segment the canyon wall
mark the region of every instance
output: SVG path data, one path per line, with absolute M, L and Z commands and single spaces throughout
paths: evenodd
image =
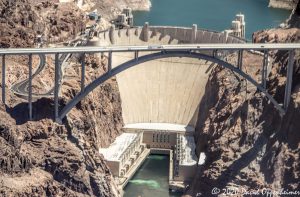
M 274 192 L 283 191 L 299 191 L 300 161 L 300 126 L 299 122 L 300 108 L 300 53 L 296 50 L 296 60 L 294 64 L 292 98 L 287 112 L 282 118 L 278 112 L 256 88 L 243 79 L 229 71 L 220 67 L 213 70 L 206 88 L 206 99 L 202 100 L 199 116 L 196 139 L 197 143 L 197 152 L 206 152 L 207 156 L 206 164 L 199 168 L 193 183 L 187 193 L 191 196 L 212 196 L 213 187 L 220 189 L 220 194 L 226 191 L 234 192 L 235 196 L 245 196 L 246 192 L 268 190 Z M 267 90 L 282 104 L 285 87 L 286 73 L 288 55 L 288 51 L 272 51 L 270 55 L 273 59 L 272 70 L 268 77 Z M 254 42 L 284 43 L 300 41 L 299 28 L 292 28 L 282 29 L 278 28 L 256 32 L 253 37 Z M 262 60 L 253 59 L 249 62 L 246 58 L 243 63 L 246 72 L 255 78 L 259 78 Z M 290 18 L 299 18 L 298 14 Z M 300 12 L 296 9 L 294 15 Z
M 99 147 L 107 147 L 121 131 L 122 126 L 121 103 L 116 80 L 112 79 L 95 90 L 73 109 L 69 114 L 62 125 L 58 125 L 52 121 L 54 111 L 52 106 L 53 104 L 53 99 L 39 99 L 33 103 L 34 116 L 32 121 L 28 121 L 28 105 L 23 100 L 16 97 L 8 91 L 6 98 L 7 102 L 5 106 L 2 102 L 0 108 L 0 144 L 1 148 L 0 155 L 0 196 L 75 196 L 120 196 L 119 192 L 116 188 L 113 178 L 103 159 L 98 152 Z M 62 95 L 59 103 L 63 106 L 79 89 L 80 70 L 76 69 L 81 66 L 79 65 L 66 69 L 66 75 L 69 75 L 64 81 L 62 88 Z M 101 62 L 95 60 L 94 56 L 86 56 L 86 62 L 88 75 L 86 83 L 89 83 L 93 78 L 103 73 L 105 68 Z M 23 70 L 24 75 L 28 75 L 28 70 L 24 69 L 26 66 L 20 60 L 6 59 L 13 71 L 7 77 L 7 88 L 11 87 L 11 82 L 17 81 L 16 77 L 18 70 Z M 44 81 L 54 81 L 43 76 L 40 83 L 34 83 L 43 87 Z M 72 78 L 70 75 L 77 76 Z
M 53 122 L 53 99 L 39 99 L 33 101 L 33 121 L 28 121 L 28 106 L 26 102 L 12 94 L 10 89 L 13 84 L 28 77 L 28 57 L 24 56 L 17 58 L 13 56 L 6 56 L 6 62 L 8 66 L 6 72 L 6 104 L 0 103 L 0 196 L 119 196 L 120 194 L 116 187 L 112 176 L 102 157 L 98 153 L 99 147 L 107 147 L 121 131 L 123 123 L 121 113 L 121 103 L 116 80 L 112 79 L 95 90 L 73 109 L 61 126 Z M 46 1 L 42 3 L 30 2 L 26 0 L 8 1 L 0 1 L 1 6 L 0 24 L 1 28 L 0 47 L 33 47 L 35 37 L 39 28 L 35 28 L 41 23 L 48 41 L 55 43 L 73 38 L 84 24 L 84 13 L 73 4 L 57 5 Z M 74 56 L 70 60 L 65 72 L 67 76 L 64 80 L 60 100 L 61 107 L 70 100 L 79 89 L 79 83 L 81 72 L 79 68 L 78 57 Z M 53 86 L 54 69 L 53 56 L 47 56 L 45 69 L 33 81 L 33 91 L 42 91 Z M 86 56 L 86 84 L 105 72 L 106 59 L 100 60 L 93 56 Z M 33 70 L 37 67 L 38 62 L 37 57 L 33 56 Z M 5 84 L 0 83 L 1 87 Z

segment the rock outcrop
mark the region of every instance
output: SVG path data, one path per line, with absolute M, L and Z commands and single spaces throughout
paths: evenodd
M 42 33 L 46 42 L 57 42 L 64 41 L 76 36 L 76 35 L 84 26 L 85 21 L 84 18 L 84 14 L 78 7 L 71 3 L 69 4 L 55 4 L 51 1 L 43 1 L 39 3 L 30 3 L 29 0 L 18 0 L 14 1 L 8 0 L 0 0 L 0 39 L 0 48 L 19 47 L 33 47 L 37 35 Z
M 33 103 L 34 115 L 34 121 L 28 122 L 27 113 L 27 105 L 8 91 L 6 106 L 1 103 L 0 118 L 0 196 L 114 196 L 119 196 L 119 192 L 116 188 L 110 171 L 99 154 L 98 149 L 109 145 L 121 131 L 122 122 L 120 97 L 116 80 L 112 79 L 94 91 L 73 109 L 65 120 L 63 125 L 59 126 L 49 119 L 53 118 L 52 100 L 46 99 L 41 99 Z M 44 32 L 51 43 L 72 38 L 80 28 L 82 24 L 82 12 L 70 3 L 68 7 L 58 6 L 50 2 L 45 2 L 34 5 L 26 1 L 16 1 L 11 4 L 7 1 L 1 2 L 1 47 L 32 47 L 34 39 L 37 33 L 34 24 L 42 23 L 46 25 Z M 16 59 L 16 57 L 7 57 L 6 60 L 9 65 L 6 85 L 8 89 L 16 82 L 28 77 L 27 57 Z M 80 70 L 78 64 L 66 69 L 66 75 L 78 75 L 64 80 L 61 103 L 66 103 L 79 89 Z M 35 91 L 45 90 L 53 85 L 53 61 L 52 57 L 47 57 L 46 71 L 37 76 L 33 82 Z M 105 71 L 106 58 L 97 59 L 92 56 L 86 56 L 87 84 Z M 23 15 L 28 17 L 25 23 L 21 22 Z M 33 63 L 35 69 L 38 62 L 34 56 Z M 25 13 L 21 16 L 20 12 Z
M 106 0 L 86 0 L 82 9 L 88 11 L 92 11 L 97 10 L 106 20 L 110 20 L 115 18 L 117 14 L 121 12 L 122 10 L 123 9 L 128 7 L 132 9 L 133 10 L 146 10 L 146 11 L 150 10 L 151 6 L 151 1 L 149 0 L 120 0 L 116 1 Z
M 269 7 L 276 8 L 286 9 L 290 10 L 294 9 L 298 2 L 298 0 L 269 0 Z
M 115 80 L 111 80 L 94 91 L 72 110 L 69 115 L 64 121 L 64 125 L 58 125 L 52 121 L 53 113 L 53 100 L 49 99 L 39 99 L 33 103 L 34 115 L 34 121 L 28 121 L 27 114 L 27 105 L 13 95 L 8 92 L 7 99 L 7 106 L 1 103 L 0 118 L 0 195 L 7 196 L 119 196 L 119 192 L 116 188 L 113 178 L 103 159 L 98 152 L 99 147 L 104 147 L 111 143 L 117 135 L 121 132 L 122 122 L 120 97 L 117 90 L 117 85 Z M 87 71 L 88 75 L 93 77 L 87 77 L 86 84 L 95 77 L 103 73 L 105 68 L 106 59 L 104 58 L 102 63 L 96 60 L 92 56 L 86 58 Z M 78 89 L 79 85 L 72 77 L 64 80 L 62 97 L 60 101 L 62 105 L 70 99 Z M 79 74 L 78 65 L 67 70 L 66 74 L 75 73 Z M 15 69 L 27 66 L 21 64 L 13 65 Z M 7 83 L 8 87 L 12 84 Z
M 34 121 L 28 121 L 27 110 L 27 104 L 7 90 L 6 105 L 0 103 L 0 196 L 119 196 L 111 174 L 103 159 L 98 153 L 98 148 L 106 146 L 121 132 L 122 122 L 120 97 L 117 91 L 118 87 L 116 81 L 112 79 L 96 90 L 87 97 L 71 112 L 62 125 L 58 125 L 52 121 L 53 115 L 53 99 L 39 99 L 33 103 L 34 115 Z M 14 4 L 8 4 L 8 1 L 2 1 L 1 7 L 2 11 L 1 20 L 9 19 L 7 23 L 2 23 L 1 35 L 1 47 L 32 47 L 35 32 L 33 23 L 39 20 L 44 21 L 48 26 L 48 38 L 55 38 L 55 41 L 64 40 L 64 36 L 71 36 L 80 25 L 71 25 L 80 23 L 81 11 L 72 13 L 73 9 L 65 10 L 50 3 L 44 3 L 33 6 L 26 1 L 18 1 Z M 14 57 L 7 57 L 6 62 L 10 65 L 7 69 L 7 76 L 6 85 L 8 90 L 16 81 L 28 77 L 27 57 L 18 58 Z M 37 76 L 33 82 L 35 92 L 53 85 L 53 58 L 47 57 L 46 73 Z M 101 62 L 90 56 L 86 56 L 87 73 L 86 84 L 103 73 L 105 69 L 106 59 Z M 79 82 L 70 77 L 64 81 L 61 101 L 62 105 L 73 97 L 79 86 Z M 21 21 L 19 11 L 28 14 L 28 25 L 24 25 Z M 65 70 L 67 74 L 79 74 L 78 65 Z M 35 56 L 32 61 L 35 69 L 38 62 Z M 54 15 L 47 15 L 53 9 L 57 9 Z M 78 61 L 75 56 L 70 62 L 74 60 Z M 43 13 L 45 18 L 40 18 Z M 48 19 L 53 22 L 48 24 Z M 24 33 L 19 33 L 21 28 Z
M 287 21 L 287 27 L 292 28 L 300 28 L 300 4 L 298 3 L 293 10 L 292 13 Z

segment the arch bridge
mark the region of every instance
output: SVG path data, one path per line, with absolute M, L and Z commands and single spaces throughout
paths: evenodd
M 73 107 L 92 91 L 107 80 L 116 75 L 125 71 L 130 68 L 146 62 L 158 59 L 173 57 L 181 57 L 205 60 L 219 65 L 231 70 L 251 83 L 268 99 L 281 114 L 285 114 L 290 101 L 293 76 L 293 68 L 295 57 L 295 50 L 300 49 L 300 44 L 249 44 L 243 44 L 236 43 L 232 44 L 190 44 L 168 45 L 133 46 L 119 46 L 97 47 L 67 47 L 61 48 L 17 49 L 1 49 L 0 54 L 2 57 L 2 100 L 5 104 L 5 89 L 6 61 L 5 57 L 8 55 L 28 55 L 30 60 L 28 64 L 29 68 L 28 102 L 29 110 L 29 118 L 32 119 L 32 55 L 46 55 L 50 54 L 55 55 L 55 68 L 54 91 L 54 106 L 55 110 L 54 118 L 56 122 L 61 123 L 63 119 Z M 65 54 L 85 54 L 108 53 L 108 71 L 89 84 L 85 86 L 85 60 L 81 64 L 81 91 L 60 110 L 59 102 L 59 90 L 61 83 L 59 56 Z M 287 69 L 284 100 L 283 104 L 279 103 L 267 90 L 266 84 L 267 80 L 267 73 L 268 55 L 270 50 L 283 50 L 289 52 Z M 263 51 L 263 61 L 261 65 L 261 80 L 257 81 L 243 70 L 243 51 Z M 134 53 L 134 55 L 132 59 L 112 68 L 112 62 L 113 54 L 118 53 L 126 53 Z M 224 56 L 233 51 L 237 51 L 238 56 L 236 65 L 229 63 Z M 148 52 L 146 54 L 142 52 Z M 138 55 L 142 53 L 144 55 Z

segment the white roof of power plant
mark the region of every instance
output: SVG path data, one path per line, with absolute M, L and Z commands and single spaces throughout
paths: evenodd
M 126 149 L 134 140 L 137 136 L 139 134 L 133 133 L 123 133 L 115 139 L 115 141 L 107 148 L 101 148 L 99 149 L 99 153 L 103 154 L 105 160 L 112 161 L 118 161 L 121 159 L 120 157 L 124 152 Z
M 187 165 L 185 166 L 193 165 L 197 164 L 197 158 L 195 154 L 195 150 L 196 146 L 195 147 L 194 137 L 190 136 L 188 136 L 180 135 L 180 142 L 181 140 L 180 153 L 181 151 L 180 163 L 178 164 L 183 165 Z

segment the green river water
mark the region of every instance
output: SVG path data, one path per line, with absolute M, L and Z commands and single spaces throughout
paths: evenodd
M 175 197 L 180 196 L 180 194 L 170 193 L 168 187 L 169 187 L 168 183 L 169 169 L 169 156 L 165 155 L 149 155 L 148 157 L 133 178 L 129 182 L 125 188 L 125 192 L 124 197 Z

